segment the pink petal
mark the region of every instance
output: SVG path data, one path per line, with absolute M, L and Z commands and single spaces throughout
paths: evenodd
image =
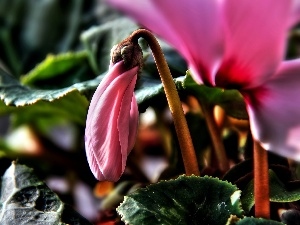
M 124 171 L 126 164 L 127 157 L 134 145 L 136 137 L 137 132 L 138 120 L 138 113 L 137 104 L 134 94 L 133 96 L 133 91 L 135 86 L 136 80 L 136 76 L 134 76 L 133 79 L 125 92 L 124 91 L 123 98 L 121 104 L 117 124 L 118 122 L 117 126 L 119 133 L 119 140 L 121 148 L 122 160 L 122 171 Z M 128 118 L 129 119 L 124 119 L 124 118 Z
M 292 15 L 290 21 L 290 26 L 293 26 L 300 22 L 300 0 L 294 0 L 293 3 Z
M 248 109 L 252 133 L 254 137 L 262 143 L 264 148 L 289 158 L 300 161 L 300 87 L 300 78 L 299 74 L 300 68 L 300 60 L 284 61 L 280 66 L 273 79 L 262 87 L 243 94 L 248 105 Z
M 219 72 L 216 77 L 216 82 L 217 86 L 226 87 L 232 87 L 240 89 L 247 89 L 259 86 L 267 80 L 272 75 L 283 58 L 285 49 L 285 41 L 287 37 L 291 16 L 293 3 L 292 0 L 238 0 L 229 0 L 224 2 L 224 12 L 226 32 L 226 50 L 225 57 Z
M 138 117 L 137 106 L 131 107 L 132 104 L 136 104 L 136 102 L 132 102 L 134 95 L 134 90 L 138 68 L 137 67 L 125 72 L 121 61 L 110 68 L 108 74 L 102 81 L 98 87 L 93 97 L 88 111 L 85 134 L 85 139 L 87 158 L 91 169 L 96 178 L 100 180 L 104 180 L 117 181 L 125 169 L 125 164 L 128 154 L 133 146 L 132 143 L 135 137 L 129 136 L 136 133 Z
M 223 36 L 221 10 L 221 1 L 211 0 L 192 1 L 156 0 L 144 0 L 140 1 L 128 0 L 105 0 L 110 4 L 128 14 L 144 26 L 160 36 L 178 50 L 188 62 L 195 80 L 200 83 L 213 84 L 215 73 L 220 63 L 223 52 Z
M 139 117 L 139 114 L 137 102 L 134 94 L 132 97 L 131 105 L 130 116 L 130 121 L 129 126 L 130 124 L 129 132 L 130 130 L 129 137 L 128 146 L 129 146 L 128 150 L 130 151 L 134 146 L 137 134 L 138 122 L 137 118 Z M 129 154 L 129 152 L 126 153 Z

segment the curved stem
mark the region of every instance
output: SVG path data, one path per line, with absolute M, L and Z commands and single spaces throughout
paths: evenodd
M 262 148 L 260 144 L 260 143 L 255 140 L 254 141 L 254 187 L 255 209 L 255 217 L 261 217 L 267 219 L 271 218 L 270 217 L 270 211 L 269 190 L 269 183 L 268 162 L 268 158 L 267 151 Z
M 229 168 L 229 164 L 223 143 L 221 139 L 221 135 L 213 114 L 213 107 L 201 102 L 201 108 L 205 118 L 208 128 L 210 134 L 216 157 L 218 162 L 219 168 L 222 172 L 226 172 Z
M 139 38 L 142 37 L 147 41 L 149 46 L 152 51 L 153 56 L 160 75 L 161 79 L 165 92 L 169 106 L 174 122 L 175 128 L 178 138 L 184 164 L 186 175 L 200 175 L 197 159 L 188 127 L 184 114 L 181 103 L 173 78 L 171 74 L 167 63 L 164 56 L 161 48 L 158 42 L 151 32 L 144 29 L 140 29 L 132 33 L 132 34 L 129 38 L 130 41 L 137 44 Z

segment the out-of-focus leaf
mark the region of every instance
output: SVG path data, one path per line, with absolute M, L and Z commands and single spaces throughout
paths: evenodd
M 117 209 L 118 213 L 122 215 L 122 220 L 126 223 L 134 225 L 139 224 L 149 225 L 156 224 L 203 224 L 220 225 L 225 224 L 231 214 L 239 216 L 243 213 L 241 209 L 239 200 L 240 192 L 235 186 L 227 182 L 211 177 L 181 176 L 175 180 L 163 181 L 138 190 L 126 196 L 124 201 Z
M 71 1 L 48 0 L 35 1 L 33 0 L 2 0 L 0 3 L 0 19 L 1 23 L 0 30 L 0 58 L 8 68 L 11 73 L 17 77 L 28 72 L 38 63 L 44 59 L 46 55 L 50 53 L 55 54 L 76 49 L 80 46 L 79 35 L 82 31 L 93 25 L 97 24 L 96 7 L 96 1 L 70 0 Z
M 286 187 L 279 179 L 275 173 L 271 170 L 269 170 L 270 195 L 270 201 L 273 202 L 279 202 L 283 203 L 290 202 L 294 202 L 300 200 L 300 188 L 298 187 L 295 188 L 291 190 Z M 252 179 L 243 192 L 241 197 L 242 205 L 242 206 L 246 213 L 250 211 L 253 205 L 255 204 L 254 199 L 254 192 L 253 194 L 254 187 L 254 183 Z
M 82 125 L 85 123 L 86 111 L 88 106 L 88 102 L 86 98 L 75 91 L 70 93 L 59 99 L 52 101 L 51 103 L 46 101 L 39 101 L 34 104 L 16 107 L 12 106 L 7 106 L 4 102 L 0 101 L 0 115 L 10 114 L 14 115 L 14 126 L 25 122 L 28 123 L 34 122 L 38 122 L 39 117 L 50 119 L 53 117 L 66 118 L 69 120 Z
M 200 85 L 196 83 L 188 72 L 187 75 L 179 77 L 174 79 L 175 84 L 179 93 L 184 94 L 189 94 L 193 95 L 201 101 L 203 101 L 207 104 L 216 105 L 220 105 L 226 112 L 230 116 L 240 119 L 248 119 L 248 116 L 243 98 L 240 93 L 236 90 L 224 90 L 220 88 L 216 88 L 208 87 L 204 85 Z M 151 83 L 146 86 L 142 87 L 136 92 L 137 100 L 139 104 L 139 108 L 143 112 L 149 105 L 154 104 L 160 98 L 164 95 L 164 90 L 162 84 Z
M 159 103 L 161 104 L 163 99 L 166 100 L 164 89 L 162 84 L 160 80 L 149 79 L 149 80 L 146 79 L 135 93 L 136 95 L 137 102 L 139 106 L 139 110 L 140 112 L 144 112 L 150 105 L 156 105 Z M 173 79 L 175 83 L 176 87 L 179 92 L 185 93 L 185 91 L 182 87 L 182 81 L 186 78 L 183 76 L 176 78 Z
M 245 217 L 247 218 L 244 218 L 240 220 L 236 223 L 229 223 L 226 225 L 283 225 L 285 224 L 276 221 L 270 220 L 265 219 L 261 218 Z
M 97 26 L 93 27 L 82 33 L 80 38 L 88 52 L 89 55 L 89 59 L 93 69 L 96 74 L 102 73 L 106 71 L 110 62 L 110 54 L 112 47 L 120 42 L 129 36 L 134 30 L 138 29 L 138 26 L 131 20 L 125 17 L 121 17 L 96 27 Z
M 13 77 L 0 69 L 0 100 L 0 115 L 11 113 L 18 114 L 20 120 L 35 120 L 37 115 L 46 117 L 51 116 L 57 116 L 69 119 L 80 124 L 85 124 L 86 113 L 89 103 L 85 96 L 83 94 L 90 96 L 94 91 L 102 79 L 104 75 L 91 80 L 75 84 L 69 87 L 53 90 L 42 90 L 30 88 L 22 85 Z
M 240 93 L 236 90 L 226 90 L 219 88 L 213 87 L 215 88 L 204 86 L 206 85 L 200 85 L 195 82 L 192 77 L 188 72 L 182 82 L 182 88 L 189 93 L 193 94 L 196 97 L 201 101 L 205 102 L 206 104 L 217 105 L 221 106 L 226 112 L 230 116 L 240 119 L 248 119 L 248 116 L 243 98 Z
M 239 163 L 234 166 L 229 170 L 225 174 L 222 179 L 230 182 L 236 185 L 239 189 L 243 191 L 247 186 L 252 179 L 253 181 L 253 158 L 249 158 Z M 292 176 L 287 159 L 279 156 L 271 152 L 267 152 L 268 156 L 268 158 L 269 168 L 273 170 L 277 175 L 280 178 L 281 182 L 286 183 L 290 182 L 292 180 Z
M 21 85 L 18 80 L 17 80 L 9 74 L 4 71 L 0 68 L 0 99 L 3 100 L 6 105 L 11 106 L 23 106 L 30 105 L 36 103 L 40 101 L 46 101 L 51 102 L 55 100 L 63 97 L 72 92 L 88 93 L 90 91 L 94 91 L 97 86 L 103 77 L 100 76 L 92 80 L 87 81 L 75 84 L 69 87 L 53 90 L 44 90 L 34 89 Z M 78 103 L 83 103 L 79 101 Z M 74 104 L 77 104 L 75 101 Z
M 40 122 L 38 118 L 47 119 L 52 119 L 57 117 L 67 119 L 70 121 L 83 125 L 85 124 L 87 109 L 89 104 L 86 98 L 76 91 L 75 91 L 68 94 L 63 97 L 50 102 L 43 101 L 39 101 L 35 104 L 26 106 L 21 108 L 14 108 L 14 112 L 13 115 L 15 115 L 14 122 L 14 126 L 25 122 L 28 123 L 36 123 Z
M 143 86 L 135 92 L 136 97 L 139 108 L 139 111 L 140 113 L 146 111 L 146 110 L 150 105 L 160 103 L 163 98 L 165 98 L 164 90 L 162 84 L 153 83 L 153 86 Z M 160 101 L 156 101 L 159 99 L 160 99 Z
M 186 73 L 187 69 L 187 65 L 185 60 L 179 55 L 177 51 L 165 42 L 157 37 L 156 37 L 161 47 L 173 78 L 175 78 L 181 76 Z M 146 40 L 145 42 L 141 37 L 140 42 L 140 43 L 143 48 L 145 57 L 146 58 L 145 62 L 143 66 L 142 76 L 142 79 L 146 77 L 151 78 L 156 82 L 160 80 L 155 61 L 151 53 L 151 51 L 147 44 Z
M 33 170 L 23 165 L 13 162 L 2 177 L 0 203 L 0 224 L 23 225 L 23 224 L 42 225 L 55 225 L 57 224 L 62 225 L 71 224 L 90 225 L 90 223 L 71 208 L 63 203 L 55 193 L 51 191 L 48 187 L 33 174 Z
M 105 72 L 107 69 L 110 62 L 110 53 L 113 46 L 119 43 L 129 36 L 132 32 L 138 29 L 139 27 L 136 23 L 126 17 L 117 17 L 109 21 L 98 26 L 94 26 L 82 33 L 80 38 L 89 54 L 89 59 L 94 71 L 96 74 Z M 170 67 L 171 71 L 175 73 L 174 75 L 178 77 L 178 73 L 183 74 L 186 70 L 186 64 L 182 57 L 172 48 L 163 41 L 159 40 L 162 49 Z M 146 42 L 143 38 L 140 38 L 140 45 L 143 50 L 144 58 L 146 58 L 145 63 L 143 69 L 143 75 L 150 75 L 157 74 L 157 69 L 154 62 L 153 57 L 151 57 L 151 52 Z
M 80 68 L 85 66 L 87 58 L 87 52 L 83 51 L 79 52 L 70 53 L 72 52 L 56 55 L 51 55 L 53 54 L 48 55 L 46 59 L 38 65 L 31 71 L 20 79 L 23 84 L 31 85 L 38 81 L 45 80 L 61 75 L 65 73 L 69 70 L 73 70 L 74 71 L 75 69 L 79 70 Z

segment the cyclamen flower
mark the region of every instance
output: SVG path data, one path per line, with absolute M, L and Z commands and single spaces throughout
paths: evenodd
M 117 181 L 124 171 L 126 163 L 127 157 L 134 145 L 138 126 L 138 110 L 134 92 L 137 76 L 138 66 L 127 71 L 122 61 L 110 66 L 108 73 L 101 82 L 93 96 L 89 108 L 86 122 L 85 139 L 85 144 L 87 157 L 90 168 L 94 175 L 99 180 Z
M 109 4 L 127 13 L 148 29 L 160 36 L 176 48 L 187 61 L 193 77 L 198 83 L 217 87 L 238 89 L 245 98 L 253 137 L 260 141 L 265 149 L 270 150 L 287 157 L 300 161 L 300 106 L 299 102 L 300 88 L 300 60 L 283 61 L 288 30 L 300 17 L 299 0 L 189 0 L 185 1 L 171 0 L 106 0 Z

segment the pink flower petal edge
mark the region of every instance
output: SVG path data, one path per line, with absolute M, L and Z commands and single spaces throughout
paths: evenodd
M 288 34 L 288 29 L 299 19 L 300 5 L 299 0 L 266 0 L 262 2 L 258 0 L 189 0 L 184 2 L 171 0 L 145 0 L 141 1 L 127 0 L 105 0 L 109 4 L 126 13 L 139 23 L 155 33 L 175 47 L 187 61 L 193 77 L 196 82 L 214 86 L 244 89 L 254 88 L 264 83 L 276 70 L 283 57 L 285 49 L 285 40 Z
M 111 66 L 107 74 L 96 90 L 91 101 L 89 108 L 86 122 L 85 139 L 85 144 L 87 157 L 90 168 L 94 175 L 99 180 L 117 181 L 125 170 L 126 160 L 129 153 L 133 147 L 135 141 L 138 123 L 138 112 L 137 105 L 134 94 L 134 89 L 137 77 L 137 66 L 125 72 L 122 61 Z
M 265 149 L 295 160 L 300 161 L 300 91 L 300 78 L 299 74 L 300 68 L 300 60 L 292 60 L 281 63 L 273 78 L 264 85 L 258 88 L 244 94 L 248 109 L 250 120 L 251 130 L 254 138 L 260 141 Z
M 140 1 L 128 0 L 106 0 L 106 2 L 118 9 L 123 11 L 136 20 L 145 27 L 161 37 L 179 51 L 182 56 L 186 58 L 194 75 L 194 79 L 199 83 L 213 83 L 216 70 L 219 67 L 224 50 L 224 31 L 222 26 L 222 22 L 221 1 L 211 0 L 189 0 L 184 2 L 171 0 L 144 0 Z
M 293 8 L 292 6 L 293 10 L 292 8 L 293 12 L 292 10 L 292 16 L 290 20 L 290 25 L 291 27 L 298 23 L 299 23 L 300 19 L 300 0 L 293 0 Z
M 300 81 L 298 60 L 280 63 L 283 59 L 288 30 L 300 20 L 300 0 L 242 0 L 189 0 L 184 2 L 171 0 L 145 0 L 141 1 L 127 0 L 105 0 L 110 4 L 121 10 L 158 35 L 175 47 L 187 61 L 193 77 L 199 83 L 226 88 L 235 88 L 241 91 L 245 98 L 250 119 L 251 128 L 254 138 L 260 141 L 266 149 L 273 151 L 300 161 L 300 137 L 300 108 L 298 101 Z
M 284 55 L 285 48 L 285 44 L 288 33 L 292 11 L 292 0 L 285 1 L 279 0 L 245 0 L 241 1 L 237 0 L 226 0 L 222 6 L 224 15 L 224 24 L 226 36 L 225 41 L 225 53 L 223 57 L 222 63 L 216 76 L 216 85 L 220 87 L 233 87 L 241 89 L 248 89 L 259 86 L 271 77 L 276 70 Z M 272 4 L 272 9 L 269 8 Z

